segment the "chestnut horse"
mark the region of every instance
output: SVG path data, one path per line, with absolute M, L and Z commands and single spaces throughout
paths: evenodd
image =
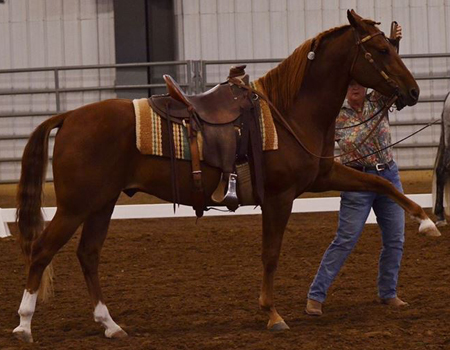
M 264 153 L 265 183 L 265 198 L 262 207 L 262 251 L 263 277 L 259 305 L 269 316 L 268 329 L 273 330 L 289 329 L 274 307 L 274 276 L 277 268 L 284 231 L 290 215 L 294 199 L 305 191 L 318 192 L 330 190 L 357 191 L 372 191 L 385 194 L 392 198 L 420 223 L 419 231 L 439 236 L 438 231 L 421 207 L 400 193 L 387 181 L 379 177 L 360 172 L 333 161 L 335 120 L 345 97 L 348 83 L 352 79 L 387 96 L 397 95 L 397 108 L 416 105 L 419 94 L 418 85 L 389 42 L 373 21 L 364 19 L 352 11 L 347 13 L 350 25 L 330 29 L 305 42 L 280 64 L 259 79 L 269 100 L 280 110 L 289 126 L 275 119 L 279 140 L 279 150 Z M 27 144 L 22 161 L 22 170 L 18 193 L 18 221 L 21 245 L 29 267 L 27 281 L 19 311 L 20 325 L 12 331 L 21 340 L 32 342 L 31 321 L 35 309 L 38 293 L 43 298 L 48 282 L 48 272 L 53 257 L 70 238 L 82 223 L 83 228 L 77 253 L 94 307 L 94 320 L 104 325 L 106 337 L 121 337 L 127 334 L 112 320 L 101 291 L 98 274 L 99 254 L 107 234 L 108 227 L 116 201 L 123 190 L 143 191 L 168 201 L 172 200 L 170 160 L 165 157 L 143 156 L 136 147 L 134 107 L 131 100 L 115 99 L 96 103 L 50 118 L 37 127 Z M 58 127 L 53 156 L 54 184 L 58 209 L 53 219 L 44 229 L 40 211 L 42 190 L 47 160 L 49 132 Z M 181 204 L 192 205 L 191 194 L 192 182 L 190 161 L 178 161 L 179 195 Z M 209 199 L 220 177 L 219 169 L 202 164 L 205 200 L 213 205 Z

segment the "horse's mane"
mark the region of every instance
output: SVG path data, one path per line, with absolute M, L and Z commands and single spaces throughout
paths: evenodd
M 285 112 L 288 110 L 301 87 L 305 76 L 308 61 L 307 54 L 311 51 L 316 51 L 323 39 L 331 35 L 339 33 L 350 27 L 350 24 L 333 28 L 320 33 L 315 37 L 307 40 L 297 48 L 294 51 L 290 56 L 285 59 L 276 67 L 269 71 L 262 77 L 257 80 L 260 83 L 269 99 L 280 111 Z M 363 19 L 364 22 L 370 25 L 378 24 L 371 20 Z

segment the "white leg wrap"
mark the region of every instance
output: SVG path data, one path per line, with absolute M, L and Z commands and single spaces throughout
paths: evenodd
M 19 334 L 21 338 L 26 341 L 32 342 L 31 329 L 31 321 L 35 310 L 37 298 L 37 292 L 32 294 L 25 290 L 23 296 L 18 312 L 20 316 L 20 325 L 13 330 L 13 333 Z
M 94 313 L 94 318 L 95 322 L 101 323 L 102 325 L 105 329 L 105 335 L 107 338 L 111 338 L 114 334 L 120 331 L 122 331 L 121 327 L 117 325 L 111 317 L 107 308 L 105 304 L 99 302 L 95 308 Z

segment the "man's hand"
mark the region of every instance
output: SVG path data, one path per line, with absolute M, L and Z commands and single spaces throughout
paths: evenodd
M 398 25 L 396 29 L 395 35 L 395 39 L 399 41 L 402 39 L 402 29 L 401 25 Z

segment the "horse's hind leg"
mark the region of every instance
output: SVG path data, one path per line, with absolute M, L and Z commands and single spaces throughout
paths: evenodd
M 38 291 L 44 270 L 50 263 L 54 256 L 65 244 L 72 236 L 82 221 L 81 217 L 70 215 L 58 210 L 53 219 L 33 244 L 30 264 L 26 286 L 18 312 L 20 316 L 20 325 L 13 330 L 14 335 L 18 338 L 29 343 L 33 341 L 31 330 L 31 322 L 35 309 Z
M 111 217 L 117 197 L 101 210 L 90 215 L 84 223 L 82 234 L 77 253 L 94 307 L 94 320 L 102 324 L 105 329 L 105 336 L 110 338 L 124 337 L 128 335 L 112 319 L 104 302 L 99 280 L 98 274 L 99 256 L 106 237 Z

